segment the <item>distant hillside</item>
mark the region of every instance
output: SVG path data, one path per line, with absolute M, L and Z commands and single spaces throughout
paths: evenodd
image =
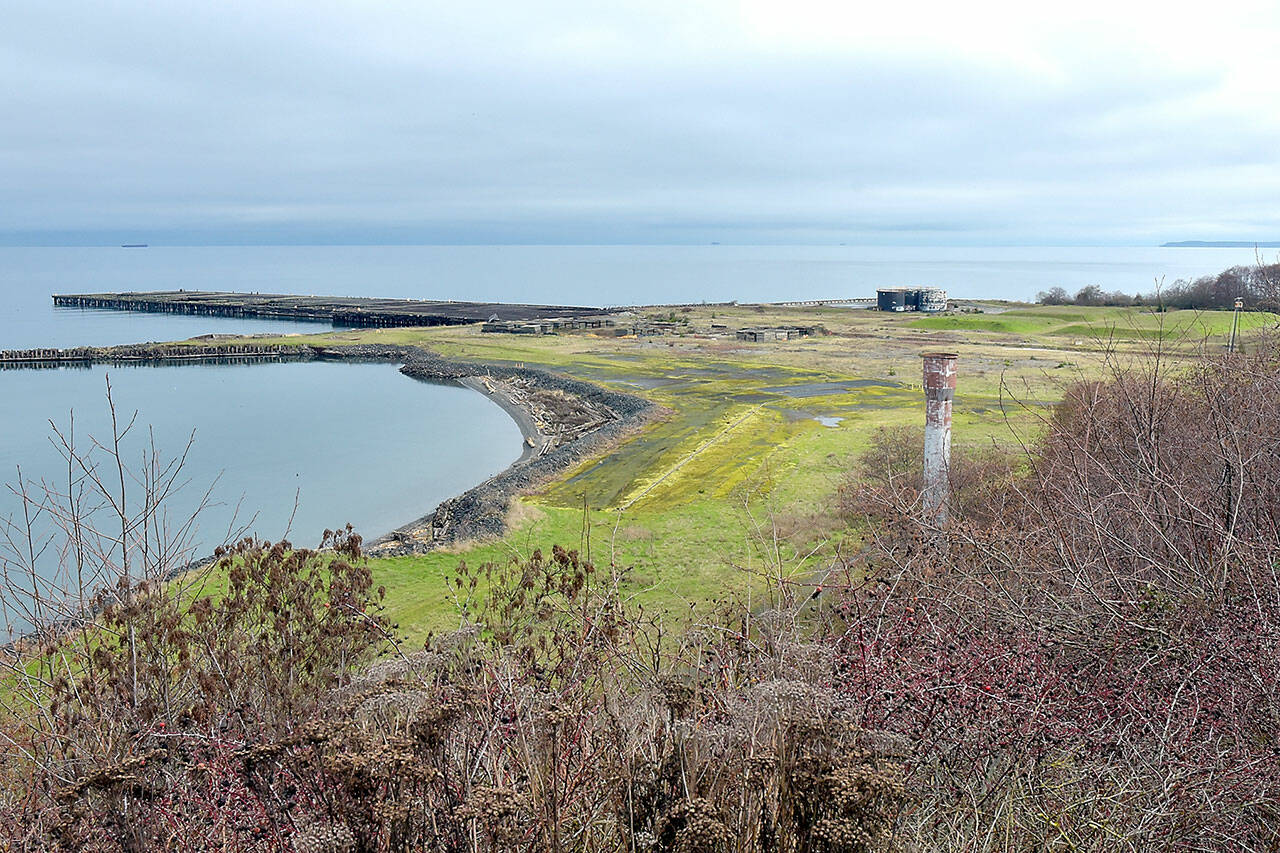
M 1203 241 L 1191 240 L 1162 243 L 1160 247 L 1204 247 L 1227 248 L 1280 248 L 1280 241 Z

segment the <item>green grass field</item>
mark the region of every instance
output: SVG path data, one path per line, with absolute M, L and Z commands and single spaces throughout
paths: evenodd
M 515 502 L 502 540 L 472 543 L 427 555 L 373 560 L 376 579 L 387 587 L 391 617 L 412 644 L 430 632 L 455 626 L 459 617 L 442 581 L 463 559 L 472 564 L 515 559 L 555 544 L 590 552 L 593 561 L 625 572 L 624 589 L 647 607 L 683 620 L 730 595 L 753 595 L 766 571 L 818 577 L 850 534 L 836 507 L 837 492 L 879 427 L 923 422 L 920 353 L 943 348 L 961 355 L 954 438 L 958 446 L 1012 441 L 1015 432 L 1031 432 L 1068 383 L 1100 372 L 1106 351 L 1121 359 L 1141 356 L 1157 344 L 1177 355 L 1222 348 L 1232 320 L 1229 312 L 1148 312 L 1136 309 L 990 306 L 988 313 L 926 317 L 837 308 L 706 307 L 680 311 L 688 326 L 684 334 L 646 339 L 565 335 L 536 337 L 480 333 L 477 327 L 368 330 L 279 338 L 279 342 L 414 344 L 457 359 L 539 366 L 646 397 L 663 406 L 668 414 L 637 435 Z M 817 325 L 826 333 L 784 343 L 747 343 L 709 335 L 711 322 L 728 326 Z M 1274 315 L 1246 314 L 1241 321 L 1246 332 L 1278 323 Z M 405 507 L 406 521 L 432 508 Z
M 1083 339 L 1093 342 L 1116 340 L 1210 341 L 1229 335 L 1233 313 L 1224 311 L 1171 311 L 1158 313 L 1144 308 L 1092 308 L 1072 306 L 1038 306 L 1034 308 L 1019 309 L 996 315 L 954 315 L 918 318 L 910 322 L 912 327 L 921 329 L 1003 333 L 1012 335 Z M 1256 311 L 1241 314 L 1240 329 L 1248 331 L 1275 324 L 1276 316 Z

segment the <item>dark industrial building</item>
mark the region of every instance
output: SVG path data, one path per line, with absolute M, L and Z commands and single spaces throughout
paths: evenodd
M 883 311 L 892 311 L 896 312 L 909 311 L 938 312 L 946 310 L 948 303 L 946 291 L 938 288 L 917 288 L 902 287 L 898 288 L 882 288 L 877 290 L 877 309 Z

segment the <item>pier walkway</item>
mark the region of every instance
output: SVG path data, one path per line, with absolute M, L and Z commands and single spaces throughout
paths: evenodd
M 867 307 L 875 305 L 877 299 L 871 298 L 839 298 L 835 299 L 806 300 L 765 303 L 777 307 L 850 307 L 854 306 Z
M 572 319 L 603 314 L 602 309 L 591 307 L 475 302 L 318 296 L 178 290 L 168 291 L 53 295 L 54 306 L 63 307 L 217 316 L 263 318 L 323 322 L 338 326 L 359 327 L 456 325 L 484 322 L 496 316 L 500 320 L 521 320 Z

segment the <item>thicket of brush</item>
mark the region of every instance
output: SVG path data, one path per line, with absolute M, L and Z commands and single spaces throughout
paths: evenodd
M 467 619 L 463 628 L 408 654 L 396 647 L 373 662 L 374 649 L 395 630 L 381 621 L 354 536 L 337 539 L 338 559 L 247 541 L 222 557 L 233 591 L 221 600 L 198 599 L 180 616 L 174 600 L 149 587 L 102 614 L 104 641 L 86 655 L 75 637 L 42 651 L 42 672 L 24 681 L 30 727 L 6 726 L 10 750 L 1 828 L 13 843 L 34 849 L 561 850 L 874 850 L 888 843 L 905 799 L 901 769 L 882 738 L 851 723 L 831 691 L 832 648 L 811 641 L 796 608 L 730 612 L 709 628 L 674 638 L 617 594 L 617 579 L 561 549 L 502 567 L 460 568 L 451 581 Z
M 328 555 L 245 541 L 222 556 L 232 590 L 217 600 L 184 596 L 163 584 L 118 586 L 96 624 L 19 647 L 8 660 L 0 832 L 16 849 L 140 849 L 529 851 L 1270 850 L 1280 845 L 1280 576 L 1280 350 L 1270 345 L 1171 373 L 1158 359 L 1073 388 L 1029 447 L 956 458 L 952 522 L 942 531 L 920 520 L 917 440 L 883 433 L 842 494 L 844 513 L 866 533 L 865 546 L 821 577 L 776 583 L 762 607 L 729 603 L 707 622 L 676 631 L 623 595 L 622 568 L 595 566 L 560 548 L 503 566 L 460 567 L 450 580 L 462 627 L 413 651 L 397 646 L 353 534 L 338 534 Z
M 991 453 L 958 461 L 955 519 L 943 536 L 912 523 L 919 488 L 914 461 L 900 458 L 900 438 L 886 435 L 869 460 L 879 485 L 847 492 L 849 510 L 869 519 L 876 538 L 866 584 L 841 603 L 849 628 L 838 640 L 838 687 L 860 710 L 860 727 L 901 733 L 912 745 L 905 782 L 918 799 L 898 829 L 930 850 L 1274 850 L 1280 842 L 1280 466 L 1280 354 L 1272 342 L 1252 355 L 1205 359 L 1193 371 L 1171 371 L 1158 359 L 1114 371 L 1109 380 L 1077 384 L 1044 425 L 1044 434 L 1022 453 Z

